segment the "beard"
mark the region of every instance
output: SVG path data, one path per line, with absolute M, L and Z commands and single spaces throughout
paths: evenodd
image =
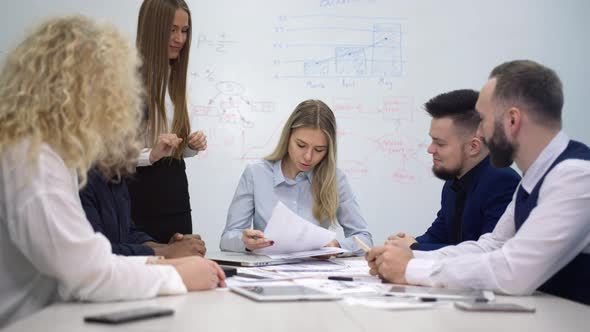
M 434 165 L 432 169 L 433 174 L 438 178 L 445 181 L 453 179 L 459 175 L 460 173 L 460 169 L 451 170 L 453 169 L 436 168 Z
M 506 167 L 510 166 L 513 162 L 514 153 L 517 147 L 509 143 L 505 132 L 501 126 L 497 122 L 494 129 L 494 133 L 489 141 L 484 139 L 484 142 L 488 147 L 490 154 L 490 159 L 493 166 L 500 168 Z

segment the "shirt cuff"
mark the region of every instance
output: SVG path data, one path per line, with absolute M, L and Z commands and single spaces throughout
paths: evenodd
M 426 251 L 417 250 L 413 251 L 412 251 L 414 258 L 425 259 L 430 259 L 432 255 L 430 251 Z
M 246 250 L 244 242 L 241 239 L 242 234 L 242 230 L 232 230 L 222 234 L 220 242 L 220 248 L 222 251 L 245 252 Z
M 145 245 L 141 245 L 139 252 L 140 254 L 145 256 L 148 255 L 155 255 L 155 251 L 152 247 Z
M 164 280 L 163 281 L 158 290 L 158 295 L 174 295 L 187 293 L 187 289 L 181 277 L 177 271 L 175 267 L 168 265 L 162 265 L 154 264 L 148 266 L 158 272 L 161 276 L 160 280 Z M 132 264 L 139 264 L 146 265 L 149 259 L 153 259 L 155 256 L 125 256 L 125 261 Z
M 183 157 L 188 158 L 196 156 L 198 153 L 198 151 L 192 149 L 187 145 L 184 151 L 183 152 Z
M 433 286 L 431 278 L 432 274 L 436 267 L 437 262 L 434 260 L 416 258 L 412 258 L 408 263 L 405 274 L 405 279 L 408 284 L 420 285 Z
M 174 295 L 183 294 L 187 293 L 187 289 L 181 277 L 177 271 L 173 266 L 167 265 L 153 265 L 153 267 L 159 270 L 158 272 L 163 276 L 162 280 L 165 280 L 160 287 L 158 291 L 158 295 Z
M 138 163 L 137 166 L 140 167 L 147 166 L 151 166 L 152 164 L 149 159 L 152 149 L 150 148 L 145 148 L 141 150 L 140 155 L 138 159 Z
M 146 264 L 147 260 L 153 257 L 154 256 L 126 256 L 125 259 L 125 261 L 130 263 L 133 264 Z

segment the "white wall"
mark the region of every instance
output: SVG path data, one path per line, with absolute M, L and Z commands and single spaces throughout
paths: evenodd
M 576 1 L 480 1 L 306 0 L 288 1 L 188 0 L 193 16 L 193 32 L 189 81 L 190 110 L 194 128 L 206 130 L 209 138 L 209 150 L 187 163 L 195 231 L 203 235 L 210 248 L 217 247 L 229 204 L 245 163 L 268 153 L 276 144 L 281 126 L 296 104 L 307 98 L 321 98 L 336 112 L 339 128 L 339 165 L 347 174 L 378 244 L 389 234 L 401 230 L 420 235 L 432 221 L 438 208 L 442 183 L 430 174 L 431 159 L 427 152 L 429 119 L 420 105 L 441 92 L 461 88 L 479 89 L 494 66 L 504 61 L 519 58 L 533 59 L 557 70 L 565 85 L 564 127 L 571 137 L 590 144 L 584 98 L 588 88 L 590 49 L 585 32 L 590 31 L 590 23 L 585 17 L 590 11 L 590 1 Z M 51 15 L 76 12 L 111 21 L 134 39 L 140 0 L 77 1 L 73 0 L 21 0 L 5 5 L 1 15 L 3 29 L 0 35 L 0 58 L 37 22 Z

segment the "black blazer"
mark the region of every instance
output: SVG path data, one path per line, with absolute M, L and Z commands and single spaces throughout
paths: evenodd
M 462 241 L 477 240 L 480 236 L 493 230 L 497 222 L 512 199 L 513 194 L 520 180 L 520 176 L 511 168 L 495 168 L 491 164 L 488 156 L 467 173 L 471 173 L 471 181 L 467 193 L 462 219 Z M 451 187 L 454 180 L 447 180 L 444 185 L 441 197 L 441 209 L 437 212 L 437 217 L 432 224 L 424 234 L 416 238 L 419 243 L 417 250 L 434 250 L 452 244 L 453 234 L 452 224 L 456 198 L 456 193 Z

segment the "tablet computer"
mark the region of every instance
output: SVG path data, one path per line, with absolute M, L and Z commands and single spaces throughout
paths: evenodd
M 268 301 L 283 301 L 324 300 L 337 300 L 342 298 L 339 295 L 331 294 L 303 286 L 295 285 L 291 285 L 287 286 L 238 286 L 230 287 L 231 290 L 239 294 L 254 300 L 263 302 Z

